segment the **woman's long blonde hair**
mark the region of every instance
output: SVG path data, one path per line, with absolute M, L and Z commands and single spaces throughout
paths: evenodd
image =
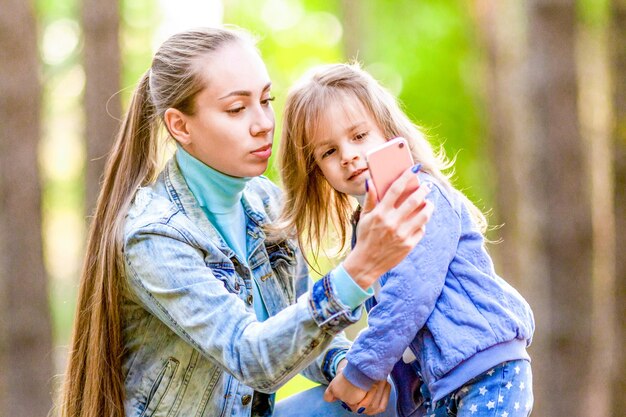
M 312 140 L 323 122 L 325 113 L 333 101 L 355 98 L 372 117 L 387 139 L 402 136 L 408 141 L 414 160 L 422 164 L 422 169 L 434 176 L 446 187 L 456 192 L 450 182 L 449 176 L 443 173 L 452 166 L 445 156 L 442 149 L 436 152 L 421 131 L 402 111 L 396 99 L 368 73 L 360 68 L 358 64 L 331 64 L 317 67 L 311 70 L 290 89 L 285 105 L 279 152 L 279 171 L 286 194 L 281 224 L 290 234 L 297 233 L 302 248 L 313 252 L 314 259 L 318 256 L 320 246 L 329 232 L 336 232 L 339 238 L 339 254 L 346 248 L 350 215 L 354 208 L 349 196 L 333 189 L 325 179 L 314 158 Z M 466 199 L 474 217 L 484 232 L 486 225 L 485 217 L 477 207 Z
M 161 166 L 160 134 L 163 114 L 169 108 L 175 108 L 186 114 L 194 114 L 195 97 L 204 87 L 206 81 L 197 73 L 200 61 L 226 44 L 243 40 L 254 43 L 248 34 L 239 30 L 202 28 L 176 34 L 163 43 L 155 55 L 150 69 L 143 75 L 136 88 L 106 165 L 103 182 L 90 228 L 82 271 L 68 364 L 63 386 L 61 412 L 62 417 L 79 417 L 124 416 L 124 390 L 122 370 L 123 347 L 120 306 L 125 282 L 125 270 L 122 257 L 122 236 L 126 215 L 137 188 L 154 181 Z

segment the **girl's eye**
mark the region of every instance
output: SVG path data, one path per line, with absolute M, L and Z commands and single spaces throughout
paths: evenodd
M 275 100 L 275 97 L 273 96 L 269 96 L 271 97 L 266 98 L 262 100 L 261 99 L 261 104 L 265 106 L 269 105 L 270 103 L 271 102 Z
M 361 141 L 359 140 L 364 140 L 367 136 L 369 132 L 364 132 L 355 135 L 355 139 Z
M 321 154 L 320 159 L 324 159 L 329 156 L 334 152 L 334 148 L 333 150 L 332 148 L 327 150 Z

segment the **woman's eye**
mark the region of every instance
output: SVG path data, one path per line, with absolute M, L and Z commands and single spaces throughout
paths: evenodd
M 359 140 L 364 140 L 367 136 L 369 132 L 364 132 L 355 135 L 355 139 L 361 141 Z
M 226 110 L 227 113 L 231 114 L 235 114 L 239 113 L 245 109 L 245 107 L 241 106 L 242 107 L 238 107 Z
M 275 97 L 273 96 L 271 96 L 262 100 L 261 101 L 262 105 L 269 105 L 270 103 L 271 102 L 275 100 Z

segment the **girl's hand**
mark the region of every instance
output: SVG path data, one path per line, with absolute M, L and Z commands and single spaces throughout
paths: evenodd
M 324 400 L 328 402 L 339 400 L 343 401 L 352 411 L 361 414 L 373 415 L 381 413 L 385 411 L 387 407 L 391 390 L 391 386 L 388 381 L 379 381 L 373 384 L 369 391 L 365 391 L 355 386 L 346 379 L 340 371 L 325 391 Z
M 357 414 L 361 409 L 363 414 L 372 415 L 383 413 L 387 408 L 391 391 L 391 384 L 386 380 L 384 381 L 378 381 L 372 385 L 371 389 L 367 393 L 363 400 L 352 409 L 357 411 Z
M 344 377 L 342 372 L 339 372 L 331 382 L 324 393 L 324 401 L 331 402 L 338 400 L 340 400 L 347 404 L 354 412 L 359 410 L 358 404 L 367 396 L 368 392 L 355 386 Z
M 365 289 L 369 288 L 380 276 L 403 260 L 424 235 L 424 227 L 432 215 L 433 204 L 424 199 L 430 190 L 427 185 L 422 185 L 411 193 L 418 184 L 417 174 L 410 168 L 392 184 L 382 200 L 376 205 L 377 195 L 372 183 L 368 182 L 369 186 L 357 230 L 357 244 L 343 262 L 344 267 L 348 273 L 358 285 Z

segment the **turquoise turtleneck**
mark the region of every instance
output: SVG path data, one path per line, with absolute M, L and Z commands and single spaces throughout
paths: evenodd
M 247 264 L 246 229 L 246 216 L 241 202 L 245 185 L 251 178 L 232 177 L 213 169 L 191 155 L 178 145 L 176 155 L 177 161 L 181 171 L 191 191 L 204 213 L 236 255 L 243 263 Z M 371 288 L 365 291 L 360 288 L 340 264 L 332 272 L 332 282 L 336 289 L 339 299 L 353 310 L 374 293 Z M 253 294 L 255 313 L 261 322 L 270 316 L 262 300 L 258 283 L 253 279 Z
M 176 154 L 176 158 L 181 171 L 192 193 L 208 219 L 215 227 L 228 245 L 236 254 L 243 264 L 247 264 L 246 230 L 246 217 L 242 203 L 243 190 L 250 178 L 233 177 L 222 173 L 210 167 L 191 155 L 178 145 Z M 253 286 L 254 306 L 257 317 L 261 322 L 270 316 L 263 302 L 257 282 L 253 279 Z

